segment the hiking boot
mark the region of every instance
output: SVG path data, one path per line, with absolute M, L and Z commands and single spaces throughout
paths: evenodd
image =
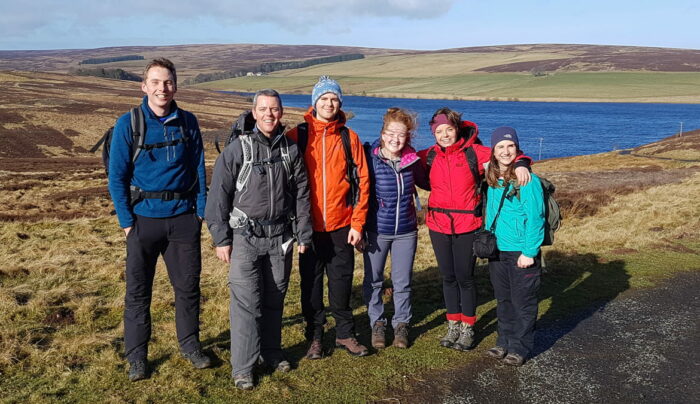
M 473 348 L 474 340 L 474 333 L 472 325 L 466 323 L 462 323 L 459 337 L 452 347 L 455 349 L 465 351 Z
M 508 353 L 502 360 L 505 364 L 513 366 L 521 366 L 525 362 L 525 358 L 522 356 L 518 354 L 514 353 Z
M 246 374 L 242 375 L 234 376 L 234 384 L 237 389 L 244 390 L 252 390 L 254 387 L 252 374 Z
M 498 346 L 494 346 L 486 351 L 486 355 L 493 358 L 498 359 L 503 359 L 506 355 L 507 352 L 505 348 Z
M 147 363 L 145 359 L 141 359 L 139 360 L 129 361 L 130 366 L 129 370 L 128 375 L 129 380 L 133 382 L 140 380 L 145 379 L 147 375 Z
M 343 348 L 348 351 L 351 355 L 360 357 L 365 356 L 369 354 L 369 352 L 366 347 L 362 345 L 353 337 L 341 339 L 336 339 L 336 347 Z
M 448 320 L 448 328 L 447 333 L 440 341 L 440 343 L 443 347 L 452 348 L 455 343 L 460 336 L 460 322 L 455 320 Z
M 283 358 L 277 362 L 272 364 L 272 366 L 271 366 L 274 371 L 279 372 L 286 373 L 291 371 L 291 366 L 290 362 Z
M 198 369 L 202 369 L 210 367 L 212 364 L 210 357 L 205 354 L 201 349 L 197 349 L 193 351 L 188 353 L 183 353 L 182 356 L 186 359 L 190 361 L 194 367 Z
M 371 340 L 371 344 L 373 348 L 378 349 L 382 349 L 386 347 L 385 333 L 386 327 L 385 323 L 381 321 L 376 321 L 372 329 Z
M 313 339 L 310 344 L 305 357 L 311 360 L 321 359 L 323 355 L 322 341 L 319 339 Z
M 394 335 L 393 346 L 399 348 L 403 349 L 408 348 L 409 343 L 408 338 L 409 328 L 407 323 L 398 323 L 394 331 Z

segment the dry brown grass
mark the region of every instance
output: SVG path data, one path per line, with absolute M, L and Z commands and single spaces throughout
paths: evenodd
M 343 402 L 373 398 L 386 389 L 407 387 L 407 377 L 475 358 L 482 352 L 465 354 L 435 349 L 443 314 L 438 274 L 426 227 L 420 226 L 414 277 L 414 315 L 417 319 L 414 345 L 405 352 L 388 351 L 358 361 L 339 352 L 319 362 L 303 362 L 289 375 L 262 376 L 258 389 L 245 397 L 234 391 L 229 380 L 227 267 L 215 258 L 208 233 L 203 233 L 202 336 L 206 349 L 220 361 L 214 370 L 194 373 L 176 351 L 172 289 L 161 263 L 157 269 L 152 306 L 154 324 L 151 354 L 155 370 L 151 379 L 140 384 L 126 382 L 122 335 L 125 247 L 123 234 L 111 212 L 101 159 L 79 156 L 48 158 L 0 158 L 0 264 L 0 394 L 8 401 L 48 402 L 53 401 L 232 401 L 245 399 L 269 402 L 312 400 Z M 535 165 L 534 171 L 554 181 L 566 218 L 553 247 L 545 248 L 552 264 L 562 275 L 550 277 L 546 282 L 560 282 L 563 295 L 579 287 L 576 303 L 568 303 L 567 310 L 589 303 L 589 295 L 610 284 L 608 274 L 614 270 L 620 281 L 606 296 L 615 296 L 630 285 L 646 285 L 677 270 L 700 269 L 700 207 L 693 198 L 700 194 L 700 162 L 668 159 L 675 151 L 689 152 L 695 134 L 682 138 L 671 138 L 636 150 L 551 160 Z M 298 271 L 294 270 L 286 303 L 283 342 L 288 354 L 297 359 L 303 355 L 304 343 L 299 304 Z M 366 337 L 369 328 L 359 292 L 363 274 L 362 259 L 356 257 L 353 305 L 360 332 Z M 210 126 L 230 118 L 224 103 L 212 100 L 200 105 L 189 98 L 188 107 L 201 112 Z M 544 296 L 540 312 L 552 318 L 566 314 L 562 305 L 549 309 L 556 296 Z M 494 309 L 490 298 L 479 307 L 478 316 L 485 316 Z M 116 105 L 92 105 L 97 114 L 116 109 Z M 27 129 L 26 122 L 16 119 L 13 124 Z M 348 384 L 346 380 L 368 380 L 361 384 Z

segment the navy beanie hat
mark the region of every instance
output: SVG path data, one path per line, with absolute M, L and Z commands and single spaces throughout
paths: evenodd
M 333 93 L 337 95 L 339 100 L 342 106 L 342 90 L 338 82 L 332 79 L 327 76 L 320 76 L 318 82 L 314 86 L 312 92 L 312 107 L 315 108 L 316 103 L 321 96 L 327 93 Z
M 519 149 L 519 141 L 516 130 L 512 127 L 502 126 L 504 127 L 499 127 L 494 130 L 491 137 L 491 148 L 495 147 L 498 143 L 504 140 L 508 140 L 513 141 Z

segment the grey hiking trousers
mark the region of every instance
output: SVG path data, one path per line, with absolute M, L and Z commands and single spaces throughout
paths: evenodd
M 229 271 L 231 343 L 231 362 L 234 376 L 250 374 L 259 356 L 267 363 L 273 364 L 282 360 L 281 337 L 282 317 L 285 297 L 292 265 L 292 242 L 284 243 L 292 238 L 291 234 L 275 236 L 270 238 L 247 237 L 240 234 L 234 234 L 232 244 L 231 266 Z

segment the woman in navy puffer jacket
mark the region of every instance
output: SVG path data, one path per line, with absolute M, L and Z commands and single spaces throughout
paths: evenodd
M 385 332 L 387 323 L 381 294 L 384 280 L 384 269 L 388 254 L 391 253 L 392 263 L 391 274 L 395 312 L 391 322 L 394 332 L 393 345 L 400 348 L 408 348 L 408 329 L 411 317 L 411 284 L 413 265 L 417 242 L 416 193 L 416 182 L 424 183 L 422 166 L 418 164 L 419 158 L 410 143 L 416 124 L 415 115 L 400 108 L 390 108 L 386 112 L 380 137 L 367 151 L 368 163 L 372 185 L 369 210 L 366 224 L 367 236 L 367 243 L 364 249 L 364 263 L 365 273 L 363 287 L 364 296 L 372 329 L 372 346 L 377 349 L 386 347 Z

